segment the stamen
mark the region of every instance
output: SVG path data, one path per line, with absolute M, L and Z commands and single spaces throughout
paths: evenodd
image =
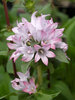
M 44 50 L 43 49 L 39 49 L 39 53 L 44 54 Z
M 31 46 L 31 42 L 29 41 L 26 42 L 27 46 Z

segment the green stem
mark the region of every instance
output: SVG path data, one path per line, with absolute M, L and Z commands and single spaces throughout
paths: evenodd
M 38 84 L 41 85 L 43 80 L 42 76 L 42 72 L 41 67 L 43 66 L 39 65 L 38 64 L 37 68 L 38 80 Z

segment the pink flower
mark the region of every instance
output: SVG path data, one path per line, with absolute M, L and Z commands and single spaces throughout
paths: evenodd
M 43 45 L 43 46 L 40 46 L 40 45 L 34 45 L 34 47 L 36 51 L 36 55 L 35 55 L 35 62 L 38 62 L 41 59 L 43 63 L 47 66 L 48 65 L 48 58 L 54 58 L 55 57 L 55 54 L 52 51 L 49 50 L 50 49 L 50 45 Z M 47 57 L 49 57 L 47 58 Z
M 31 78 L 29 82 L 24 82 L 25 88 L 22 90 L 25 92 L 31 94 L 36 92 L 37 85 L 36 87 L 35 82 L 35 81 L 32 77 L 32 80 Z
M 34 78 L 28 79 L 30 78 L 30 75 L 29 70 L 24 74 L 20 72 L 17 72 L 17 73 L 19 77 L 20 78 L 15 78 L 12 82 L 11 80 L 12 86 L 15 90 L 20 90 L 27 93 L 31 94 L 36 92 L 36 88 L 37 88 L 35 84 Z M 29 82 L 28 80 L 29 79 Z
M 46 20 L 46 16 L 50 16 L 48 15 L 44 15 L 40 14 L 42 15 L 38 17 L 36 17 L 36 13 L 38 12 L 34 12 L 31 17 L 31 22 L 29 22 L 24 18 L 22 18 L 22 22 L 18 23 L 17 21 L 17 27 L 12 28 L 12 30 L 15 34 L 8 37 L 7 40 L 11 41 L 11 43 L 7 43 L 8 47 L 11 49 L 15 50 L 12 54 L 10 58 L 11 59 L 13 58 L 15 62 L 17 60 L 20 55 L 22 55 L 22 61 L 27 62 L 33 59 L 34 58 L 35 58 L 35 62 L 39 61 L 40 58 L 44 64 L 47 65 L 48 65 L 48 58 L 52 58 L 55 57 L 54 53 L 50 50 L 52 49 L 56 50 L 56 48 L 58 48 L 62 49 L 65 53 L 68 48 L 67 44 L 63 42 L 61 38 L 63 35 L 64 28 L 58 29 L 57 30 L 58 24 L 56 21 L 54 24 L 52 17 L 50 20 Z M 38 46 L 38 50 L 37 48 Z M 40 50 L 41 49 L 43 50 Z
M 26 81 L 27 83 L 27 79 L 31 77 L 30 76 L 29 69 L 25 74 L 20 72 L 17 72 L 17 74 L 19 77 L 20 78 L 15 78 L 12 82 L 11 80 L 12 86 L 13 88 L 17 90 L 21 90 L 25 87 L 23 83 L 23 81 Z M 17 84 L 18 83 L 20 84 Z

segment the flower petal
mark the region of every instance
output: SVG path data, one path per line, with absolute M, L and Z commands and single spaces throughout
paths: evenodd
M 7 40 L 12 41 L 13 41 L 13 37 L 16 35 L 12 35 L 8 37 Z
M 18 32 L 19 34 L 18 27 L 14 27 L 13 29 L 12 27 L 12 31 L 17 34 Z
M 40 56 L 43 63 L 47 66 L 48 66 L 48 58 L 45 56 Z
M 37 52 L 41 47 L 40 45 L 35 44 L 34 47 Z
M 43 47 L 45 50 L 49 50 L 51 47 L 51 45 L 49 44 L 44 44 Z
M 46 56 L 50 58 L 54 58 L 55 56 L 55 54 L 51 51 L 47 51 Z
M 9 43 L 7 43 L 8 47 L 11 49 L 16 49 L 17 48 L 17 44 Z
M 36 53 L 35 58 L 35 62 L 38 62 L 40 59 L 40 57 L 38 53 Z
M 10 61 L 13 57 L 14 61 L 15 62 L 21 54 L 21 52 L 17 51 L 16 51 L 11 55 L 10 59 Z
M 34 53 L 32 54 L 27 55 L 29 54 L 27 54 L 23 55 L 21 60 L 25 62 L 27 62 L 31 60 L 32 60 L 32 59 L 34 55 Z
M 37 11 L 33 13 L 31 17 L 31 23 L 34 27 L 36 24 L 36 16 L 35 16 L 37 12 Z
M 20 85 L 16 85 L 18 84 L 16 82 L 12 82 L 12 87 L 17 90 L 21 90 L 22 89 Z

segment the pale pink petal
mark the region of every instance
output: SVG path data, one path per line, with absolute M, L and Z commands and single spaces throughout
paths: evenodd
M 37 31 L 36 34 L 37 41 L 41 42 L 40 41 L 42 40 L 42 36 L 41 31 Z
M 18 84 L 15 82 L 14 83 L 13 81 L 12 86 L 15 90 L 21 90 L 22 89 L 20 85 L 16 85 Z
M 55 56 L 55 54 L 51 51 L 47 51 L 46 54 L 46 56 L 50 58 L 54 58 Z
M 40 45 L 35 44 L 34 47 L 37 52 L 41 47 Z
M 25 74 L 20 72 L 17 72 L 17 74 L 19 77 L 20 78 L 26 77 L 25 76 Z
M 54 49 L 55 51 L 55 45 L 53 44 L 51 44 L 51 49 Z
M 35 58 L 35 62 L 38 62 L 40 59 L 40 57 L 38 53 L 36 53 Z
M 30 33 L 33 37 L 36 42 L 37 37 L 36 30 L 36 29 L 33 25 L 29 23 L 28 26 L 28 28 Z
M 53 24 L 53 18 L 51 18 L 49 22 L 51 24 Z
M 36 89 L 35 80 L 34 78 L 31 78 L 30 81 L 29 81 L 32 86 Z
M 9 43 L 7 43 L 8 47 L 11 49 L 16 49 L 17 48 L 17 44 Z
M 17 22 L 17 26 L 20 27 L 24 24 L 21 22 L 18 23 L 18 20 Z
M 30 67 L 25 74 L 25 77 L 29 78 L 30 76 L 30 71 L 29 73 Z
M 56 29 L 55 32 L 55 37 L 59 37 L 58 38 L 64 35 L 63 34 L 62 32 L 64 31 L 64 28 L 60 29 Z
M 51 39 L 50 42 L 51 44 L 55 44 L 60 42 L 61 40 L 61 38 L 53 38 L 55 39 Z
M 47 44 L 43 45 L 43 47 L 45 50 L 49 50 L 51 47 L 51 45 L 50 44 Z
M 14 40 L 12 38 L 16 35 L 12 35 L 8 37 L 7 40 L 12 41 Z
M 19 82 L 20 81 L 19 78 L 15 78 L 15 79 L 11 81 L 11 83 L 15 82 Z
M 62 49 L 64 50 L 62 51 L 67 51 L 68 47 L 68 45 L 64 42 L 58 42 L 60 43 L 56 44 L 56 47 Z
M 19 33 L 18 28 L 19 27 L 15 27 L 11 29 L 13 30 L 12 31 L 15 33 Z
M 35 25 L 36 29 L 37 30 L 42 30 L 41 19 L 41 17 L 37 17 L 36 22 L 36 27 Z
M 14 61 L 15 62 L 21 54 L 19 51 L 15 51 L 12 55 L 11 54 L 10 61 L 13 57 Z
M 44 30 L 46 28 L 47 24 L 47 20 L 45 18 L 48 16 L 50 16 L 50 14 L 46 15 L 41 15 L 39 18 L 39 22 L 37 26 L 41 26 L 37 29 L 43 29 Z
M 22 17 L 22 23 L 26 24 L 25 23 L 28 21 L 26 19 Z
M 27 54 L 28 55 L 23 55 L 21 60 L 25 62 L 27 62 L 31 60 L 32 60 L 32 59 L 34 55 L 34 53 L 29 55 Z
M 43 63 L 47 66 L 48 66 L 48 58 L 45 56 L 40 56 L 42 60 Z
M 36 16 L 35 16 L 37 12 L 37 11 L 33 13 L 31 17 L 31 22 L 34 27 L 36 24 Z
M 50 28 L 52 29 L 56 29 L 58 27 L 58 23 L 53 23 Z

